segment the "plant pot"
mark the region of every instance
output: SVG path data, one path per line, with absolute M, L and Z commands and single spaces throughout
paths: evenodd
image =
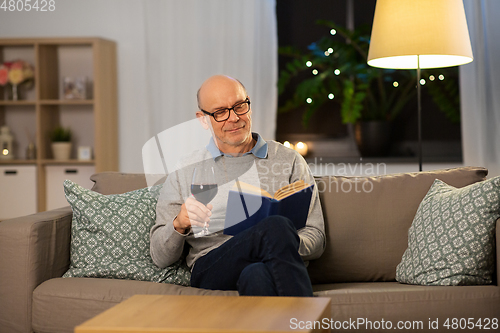
M 70 159 L 71 149 L 71 142 L 53 142 L 51 145 L 52 149 L 53 157 L 56 160 L 68 160 Z
M 385 156 L 389 153 L 391 138 L 391 123 L 387 121 L 368 121 L 364 122 L 357 122 L 355 125 L 355 136 L 357 145 L 361 155 L 366 157 Z

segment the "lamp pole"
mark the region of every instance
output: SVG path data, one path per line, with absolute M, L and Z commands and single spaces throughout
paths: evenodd
M 418 54 L 417 56 L 417 87 L 418 109 L 417 111 L 418 115 L 418 153 L 419 167 L 419 171 L 422 171 L 422 126 L 421 121 L 422 123 L 421 117 L 422 119 L 421 112 L 422 114 L 421 107 L 421 86 L 420 82 L 421 78 L 420 59 Z

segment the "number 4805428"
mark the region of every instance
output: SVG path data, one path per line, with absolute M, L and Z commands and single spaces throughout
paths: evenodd
M 16 11 L 18 12 L 23 11 L 39 11 L 43 12 L 50 11 L 55 11 L 55 0 L 3 0 L 0 6 L 0 10 L 13 12 Z

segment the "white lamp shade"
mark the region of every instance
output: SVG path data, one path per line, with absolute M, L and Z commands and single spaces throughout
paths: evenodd
M 462 65 L 472 61 L 473 57 L 464 9 L 462 0 L 377 0 L 368 56 L 368 64 L 375 67 L 401 69 L 428 68 L 435 68 Z

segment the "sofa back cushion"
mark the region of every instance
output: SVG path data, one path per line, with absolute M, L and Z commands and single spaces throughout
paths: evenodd
M 408 244 L 408 232 L 418 207 L 436 178 L 455 187 L 462 187 L 485 179 L 488 169 L 476 167 L 464 167 L 451 169 L 370 177 L 348 177 L 328 176 L 316 179 L 324 215 L 327 240 L 326 249 L 320 258 L 309 263 L 308 270 L 313 284 L 345 282 L 380 281 L 395 281 L 396 269 Z
M 135 173 L 107 172 L 103 172 L 92 175 L 90 178 L 94 183 L 92 190 L 105 195 L 114 194 L 121 194 L 143 188 L 153 185 L 154 184 L 148 184 L 145 174 Z M 166 177 L 166 176 L 155 183 L 158 184 L 163 183 Z

